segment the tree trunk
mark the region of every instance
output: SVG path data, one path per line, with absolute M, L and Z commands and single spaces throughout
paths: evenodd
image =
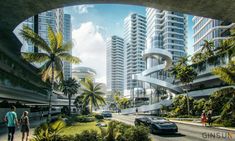
M 51 83 L 51 91 L 49 97 L 49 106 L 48 117 L 47 121 L 48 119 L 48 123 L 51 119 L 51 111 L 52 109 L 51 98 L 53 94 L 54 86 L 54 62 L 52 62 L 52 70 Z
M 92 103 L 90 103 L 90 114 L 92 114 Z
M 188 89 L 186 87 L 185 93 L 186 91 L 187 99 L 187 110 L 189 116 L 190 114 L 190 109 L 189 100 Z
M 70 117 L 71 113 L 71 96 L 72 95 L 68 94 L 69 102 L 69 113 L 68 113 Z

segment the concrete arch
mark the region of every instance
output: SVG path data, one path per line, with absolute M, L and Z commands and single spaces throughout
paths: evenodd
M 235 21 L 234 10 L 235 6 L 235 2 L 230 0 L 172 0 L 50 0 L 52 1 L 44 0 L 40 0 L 35 1 L 31 0 L 21 0 L 16 1 L 10 0 L 12 1 L 1 1 L 0 4 L 1 5 L 0 12 L 0 29 L 11 30 L 11 31 L 21 22 L 29 17 L 48 10 L 56 8 L 75 5 L 84 4 L 128 4 L 144 6 L 152 7 L 162 9 L 175 11 L 182 12 L 195 15 L 207 17 L 219 19 Z
M 13 51 L 17 54 L 21 54 L 19 49 L 20 43 L 12 33 L 16 26 L 23 21 L 28 18 L 39 13 L 49 10 L 62 7 L 83 4 L 127 4 L 144 6 L 173 11 L 176 11 L 190 14 L 212 18 L 224 20 L 229 20 L 235 22 L 234 9 L 235 5 L 235 1 L 227 0 L 167 0 L 49 0 L 36 0 L 38 1 L 30 0 L 15 0 L 5 1 L 1 0 L 0 3 L 0 47 L 8 45 L 10 41 L 12 47 L 7 47 L 11 50 L 15 50 Z M 14 42 L 14 45 L 11 43 Z

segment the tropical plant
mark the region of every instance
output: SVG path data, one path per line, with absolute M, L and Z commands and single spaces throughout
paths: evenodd
M 49 43 L 48 43 L 41 37 L 30 28 L 26 26 L 24 26 L 22 31 L 20 33 L 23 38 L 27 41 L 33 44 L 37 48 L 43 50 L 39 52 L 22 52 L 22 57 L 26 60 L 33 63 L 42 63 L 44 64 L 40 67 L 40 71 L 42 75 L 42 79 L 45 81 L 50 81 L 51 85 L 51 92 L 49 96 L 49 103 L 48 120 L 50 120 L 51 116 L 51 97 L 53 93 L 54 88 L 55 78 L 63 78 L 63 65 L 62 61 L 66 61 L 72 63 L 80 63 L 80 59 L 77 57 L 72 56 L 68 53 L 72 48 L 72 42 L 63 43 L 63 36 L 61 32 L 55 33 L 52 29 L 52 27 L 48 25 L 48 37 Z
M 225 93 L 228 97 L 222 104 L 224 105 L 221 112 L 221 116 L 219 120 L 224 121 L 222 120 L 232 120 L 231 123 L 234 127 L 235 125 L 235 87 L 234 89 L 235 83 L 235 60 L 233 59 L 224 67 L 217 67 L 212 70 L 212 72 L 216 75 L 218 75 L 221 80 L 230 85 L 232 86 L 230 87 L 223 88 L 215 92 L 215 95 L 218 97 L 222 98 L 222 97 Z M 214 101 L 214 99 L 212 99 L 211 102 L 212 104 Z M 229 119 L 228 118 L 229 116 Z
M 44 123 L 40 125 L 40 126 L 35 129 L 34 134 L 34 139 L 33 137 L 32 141 L 57 141 L 59 137 L 59 134 L 64 127 L 66 126 L 65 122 L 61 120 L 57 120 L 57 121 L 47 124 L 49 123 Z
M 104 99 L 101 95 L 105 94 L 102 92 L 101 91 L 101 85 L 100 83 L 96 84 L 94 84 L 94 82 L 90 79 L 86 79 L 83 81 L 81 81 L 82 87 L 81 89 L 83 98 L 83 105 L 85 106 L 89 104 L 90 106 L 90 111 L 92 114 L 92 108 L 93 106 L 98 107 L 99 107 L 100 104 L 105 104 L 105 100 Z
M 68 78 L 68 80 L 62 80 L 61 85 L 60 83 L 60 87 L 61 91 L 65 94 L 64 95 L 68 96 L 69 102 L 69 114 L 68 112 L 69 116 L 71 112 L 71 97 L 76 94 L 78 93 L 79 84 L 78 83 L 74 78 Z
M 204 43 L 203 43 L 201 51 L 205 53 L 208 57 L 211 56 L 215 55 L 214 54 L 213 49 L 214 51 L 214 43 L 215 42 L 211 41 L 204 40 Z
M 178 95 L 180 96 L 176 96 L 173 100 L 173 106 L 171 112 L 174 116 L 177 116 L 189 114 L 187 110 L 189 109 L 186 107 L 192 107 L 194 102 L 194 99 L 190 97 L 188 98 L 187 96 L 183 95 Z M 193 111 L 190 112 L 193 113 Z M 187 105 L 189 104 L 190 106 Z
M 129 99 L 125 98 L 121 98 L 117 99 L 116 97 L 117 101 L 117 104 L 119 108 L 120 109 L 124 109 L 130 106 L 131 103 Z
M 206 109 L 205 106 L 206 100 L 203 98 L 202 98 L 198 100 L 194 100 L 193 105 L 193 110 L 195 115 L 200 116 L 200 115 L 202 112 L 202 111 Z
M 217 53 L 221 53 L 231 48 L 232 46 L 233 48 L 233 43 L 231 39 L 227 39 L 223 40 L 220 40 L 220 44 L 218 48 L 216 48 Z
M 197 53 L 196 53 L 192 56 L 191 60 L 193 64 L 198 63 L 205 60 L 206 58 L 206 57 L 203 53 L 199 52 Z
M 188 65 L 188 57 L 182 57 L 176 65 L 174 66 L 173 67 L 175 71 L 175 78 L 179 80 L 180 80 L 180 82 L 184 84 L 186 88 L 185 87 L 185 92 L 187 95 L 187 99 L 188 115 L 190 112 L 188 91 L 188 88 L 191 82 L 193 82 L 193 81 L 197 76 L 197 74 L 193 67 Z

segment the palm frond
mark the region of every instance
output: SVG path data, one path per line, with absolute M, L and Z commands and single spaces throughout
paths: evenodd
M 21 54 L 23 58 L 29 62 L 33 62 L 40 63 L 47 61 L 50 59 L 49 55 L 45 53 L 27 53 L 29 52 L 25 53 L 27 52 L 22 52 Z
M 63 36 L 62 32 L 58 32 L 56 35 L 57 45 L 57 49 L 61 48 L 63 44 Z
M 222 67 L 219 67 L 212 69 L 213 74 L 217 75 L 221 78 L 220 79 L 229 84 L 235 84 L 235 74 L 231 72 L 226 68 Z
M 52 51 L 44 39 L 43 39 L 36 33 L 30 28 L 27 26 L 23 26 L 23 28 L 20 33 L 21 36 L 27 41 L 31 43 L 38 48 L 39 48 L 48 53 L 51 53 Z
M 62 53 L 57 56 L 59 57 L 64 61 L 68 61 L 66 62 L 78 64 L 82 61 L 77 57 L 70 55 L 72 54 L 66 53 Z
M 68 52 L 72 50 L 73 46 L 73 42 L 71 41 L 67 41 L 69 42 L 64 43 L 60 49 L 59 47 L 60 52 L 58 53 L 67 52 Z
M 50 47 L 53 51 L 54 53 L 57 47 L 57 39 L 55 34 L 51 26 L 49 24 L 48 27 L 48 37 L 50 45 Z

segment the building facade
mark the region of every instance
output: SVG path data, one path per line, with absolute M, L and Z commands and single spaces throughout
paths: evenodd
M 96 71 L 88 67 L 76 67 L 72 69 L 72 77 L 78 81 L 78 82 L 82 80 L 83 81 L 86 79 L 84 78 L 89 78 L 93 80 L 94 81 L 95 81 Z
M 21 52 L 41 52 L 41 50 L 37 48 L 36 48 L 30 43 L 24 40 L 19 34 L 20 30 L 22 30 L 25 25 L 29 27 L 34 30 L 34 32 L 38 33 L 38 35 L 42 37 L 46 42 L 49 42 L 48 37 L 48 24 L 50 25 L 55 32 L 63 32 L 64 13 L 62 8 L 58 8 L 60 9 L 55 9 L 48 11 L 44 12 L 29 18 L 23 22 L 20 25 L 19 24 L 15 30 L 15 33 L 23 45 L 21 49 Z M 36 66 L 40 66 L 38 63 Z
M 118 91 L 122 93 L 123 93 L 124 89 L 124 40 L 121 38 L 117 36 L 111 36 L 107 41 L 107 49 L 106 54 L 107 52 L 106 58 L 106 65 L 107 69 L 106 73 L 107 79 L 107 83 L 108 91 L 112 92 L 114 91 Z
M 194 50 L 195 53 L 201 50 L 204 40 L 213 41 L 216 48 L 217 47 L 218 47 L 220 43 L 220 40 L 228 38 L 229 33 L 230 34 L 229 30 L 233 27 L 235 26 L 235 24 L 230 22 L 217 20 L 206 18 L 202 17 L 194 16 L 192 20 L 193 20 L 194 26 L 193 24 L 194 35 L 193 33 L 194 42 L 193 46 Z
M 64 18 L 63 22 L 64 20 L 63 27 L 63 38 L 65 43 L 68 42 L 72 42 L 72 32 L 71 17 L 69 14 L 64 14 Z M 68 62 L 64 61 L 63 63 L 63 67 L 64 79 L 66 80 L 71 77 L 72 77 L 72 64 Z M 72 50 L 69 52 L 67 53 L 72 54 Z
M 141 73 L 145 68 L 145 62 L 142 58 L 142 52 L 143 52 L 145 48 L 146 38 L 146 17 L 135 13 L 131 14 L 129 14 L 124 20 L 124 87 L 125 91 L 129 91 L 129 92 L 135 89 L 136 88 L 143 88 L 143 83 L 140 81 L 132 79 L 132 75 L 135 74 Z
M 160 96 L 166 97 L 172 94 L 179 93 L 183 91 L 177 86 L 173 84 L 173 80 L 170 76 L 169 72 L 167 70 L 182 57 L 186 55 L 186 49 L 187 41 L 186 43 L 187 35 L 186 37 L 187 20 L 187 16 L 181 13 L 162 10 L 151 8 L 147 8 L 146 11 L 147 26 L 147 30 L 146 47 L 143 53 L 143 57 L 146 62 L 146 69 L 138 75 L 134 75 L 134 79 L 145 82 L 145 94 L 149 99 L 149 103 L 154 103 L 160 101 Z

